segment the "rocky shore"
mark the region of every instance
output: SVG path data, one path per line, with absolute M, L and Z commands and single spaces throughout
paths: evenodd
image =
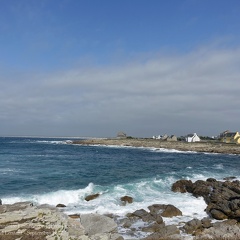
M 177 217 L 181 218 L 182 214 L 181 210 L 172 205 L 157 203 L 149 206 L 147 210 L 143 209 L 139 209 L 120 218 L 117 216 L 110 214 L 106 216 L 93 213 L 91 214 L 82 214 L 66 215 L 63 211 L 65 206 L 60 204 L 56 207 L 48 205 L 35 205 L 30 202 L 17 203 L 10 205 L 6 204 L 0 205 L 0 240 L 83 240 L 120 240 L 125 239 L 118 232 L 119 227 L 124 228 L 127 234 L 134 237 L 130 239 L 159 240 L 182 240 L 186 239 L 197 240 L 213 239 L 220 240 L 233 240 L 240 239 L 240 182 L 232 177 L 223 181 L 217 181 L 216 179 L 210 178 L 205 181 L 199 180 L 195 182 L 183 179 L 176 182 L 172 185 L 171 190 L 175 192 L 185 193 L 189 193 L 196 197 L 203 197 L 207 205 L 206 211 L 209 217 L 201 219 L 193 219 L 187 222 L 180 222 L 177 224 L 167 225 L 163 219 Z M 123 207 L 127 204 L 131 204 L 135 197 L 125 196 L 120 199 L 124 202 Z M 91 201 L 102 195 L 94 194 L 86 197 L 87 201 Z M 145 238 L 135 236 L 136 231 L 141 231 L 147 233 Z
M 212 153 L 235 154 L 240 154 L 240 144 L 228 144 L 217 142 L 205 142 L 201 142 L 189 143 L 181 141 L 170 141 L 172 142 L 158 140 L 156 139 L 151 139 L 125 138 L 121 139 L 115 138 L 100 139 L 94 138 L 96 139 L 88 139 L 75 141 L 71 142 L 72 144 L 91 145 L 105 145 L 109 146 L 112 145 L 123 146 L 142 147 L 172 149 L 183 151 L 205 152 Z

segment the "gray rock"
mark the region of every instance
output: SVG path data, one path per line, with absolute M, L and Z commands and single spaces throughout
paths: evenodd
M 233 240 L 240 239 L 240 227 L 236 220 L 227 220 L 223 222 L 214 223 L 212 227 L 205 229 L 197 236 L 194 239 L 194 240 L 221 239 Z
M 182 239 L 180 235 L 180 230 L 174 225 L 169 225 L 162 228 L 161 228 L 159 232 L 156 232 L 152 234 L 145 238 L 143 239 L 146 240 L 151 240 L 170 239 L 175 239 L 177 240 Z
M 106 216 L 101 215 L 97 214 L 84 214 L 80 215 L 80 222 L 84 228 L 87 235 L 90 236 L 98 234 L 109 233 L 116 233 L 117 228 L 117 224 L 114 221 L 114 220 Z
M 186 223 L 182 229 L 188 234 L 192 234 L 193 233 L 197 230 L 202 228 L 202 223 L 201 221 L 197 219 L 193 219 Z
M 161 204 L 155 204 L 148 207 L 148 210 L 149 208 L 151 214 L 153 215 L 155 214 L 159 214 L 163 217 L 168 217 L 170 218 L 174 216 L 182 216 L 182 212 L 179 209 L 172 205 L 168 204 L 169 205 Z

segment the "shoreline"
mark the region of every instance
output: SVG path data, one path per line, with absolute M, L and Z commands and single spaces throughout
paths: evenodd
M 182 151 L 186 152 L 191 151 L 191 152 L 210 153 L 229 154 L 233 154 L 240 155 L 240 145 L 234 144 L 229 144 L 218 142 L 206 142 L 200 141 L 202 142 L 189 143 L 181 141 L 164 141 L 153 139 L 145 139 L 139 138 L 127 139 L 129 138 L 123 139 L 113 138 L 99 139 L 96 138 L 92 139 L 86 139 L 82 140 L 72 141 L 71 144 L 89 145 L 93 145 L 120 146 L 141 147 L 152 148 L 161 148 Z
M 121 240 L 128 239 L 155 240 L 204 240 L 208 239 L 225 240 L 223 239 L 233 240 L 240 239 L 240 214 L 237 205 L 240 201 L 240 181 L 231 179 L 224 181 L 218 181 L 214 178 L 210 178 L 205 181 L 199 180 L 192 182 L 191 180 L 181 179 L 172 184 L 171 191 L 184 194 L 189 193 L 196 198 L 203 197 L 207 205 L 205 210 L 209 216 L 199 219 L 194 217 L 189 221 L 182 220 L 177 223 L 168 223 L 166 219 L 175 217 L 181 219 L 183 216 L 182 210 L 173 205 L 158 203 L 148 206 L 146 210 L 142 209 L 127 213 L 124 217 L 118 218 L 118 215 L 92 213 L 86 214 L 78 213 L 69 215 L 64 212 L 65 204 L 59 204 L 56 206 L 44 204 L 40 205 L 36 205 L 31 202 L 19 202 L 12 204 L 0 204 L 0 240 L 14 240 L 18 239 L 31 240 L 52 240 L 61 239 L 65 240 L 69 239 L 76 240 Z M 135 199 L 129 196 L 125 196 L 120 199 L 126 204 L 131 204 Z M 92 197 L 85 201 L 91 201 L 101 196 L 96 194 L 87 196 Z M 119 232 L 120 228 L 124 228 L 126 233 Z M 139 235 L 141 231 L 145 236 Z

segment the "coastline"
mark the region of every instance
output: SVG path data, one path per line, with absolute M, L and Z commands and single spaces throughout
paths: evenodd
M 153 139 L 131 138 L 109 138 L 103 139 L 104 138 L 95 138 L 91 139 L 87 139 L 75 141 L 72 141 L 71 144 L 89 145 L 93 145 L 120 146 L 142 147 L 151 148 L 161 148 L 182 151 L 201 152 L 209 153 L 230 154 L 236 154 L 236 155 L 240 154 L 240 145 L 234 144 L 229 144 L 217 142 L 201 142 L 189 143 L 181 141 L 164 141 Z
M 116 215 L 110 214 L 102 215 L 95 213 L 83 214 L 79 213 L 68 215 L 63 210 L 65 204 L 59 204 L 55 206 L 43 204 L 44 205 L 35 205 L 31 202 L 20 202 L 13 204 L 0 204 L 0 240 L 14 240 L 18 239 L 29 240 L 55 240 L 59 239 L 66 240 L 122 240 L 126 239 L 156 240 L 204 240 L 208 239 L 225 240 L 223 239 L 233 240 L 240 239 L 240 231 L 239 208 L 237 207 L 240 202 L 240 185 L 238 180 L 231 179 L 224 181 L 218 181 L 214 178 L 210 178 L 205 181 L 201 180 L 194 182 L 184 179 L 176 181 L 171 188 L 172 192 L 188 193 L 197 198 L 202 196 L 207 204 L 206 212 L 208 216 L 201 219 L 194 218 L 189 221 L 182 221 L 169 225 L 165 219 L 175 217 L 180 218 L 183 216 L 182 211 L 173 205 L 157 203 L 149 206 L 146 210 L 141 209 L 131 212 L 120 218 Z M 131 204 L 134 199 L 128 196 L 125 196 L 120 199 L 127 204 Z M 119 231 L 120 225 L 128 233 L 129 237 L 125 238 Z M 86 201 L 91 201 L 100 196 L 90 195 Z M 137 234 L 136 231 L 141 231 L 146 233 L 144 238 Z

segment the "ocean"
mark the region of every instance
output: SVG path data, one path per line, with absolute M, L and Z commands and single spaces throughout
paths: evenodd
M 240 156 L 236 155 L 184 152 L 173 150 L 150 148 L 140 148 L 117 146 L 87 146 L 67 144 L 72 138 L 44 138 L 14 137 L 0 137 L 0 198 L 4 204 L 22 201 L 31 201 L 37 204 L 46 204 L 56 205 L 61 203 L 67 206 L 64 210 L 67 214 L 80 213 L 97 213 L 104 214 L 113 213 L 121 218 L 127 213 L 143 208 L 144 209 L 153 204 L 172 204 L 177 207 L 183 212 L 183 217 L 163 218 L 167 224 L 187 221 L 193 218 L 201 219 L 207 215 L 204 211 L 206 204 L 202 198 L 195 198 L 189 194 L 175 193 L 171 191 L 171 185 L 179 179 L 204 180 L 211 177 L 221 181 L 226 177 L 233 176 L 240 180 Z M 136 236 L 129 236 L 124 228 L 119 227 L 119 232 L 127 239 L 144 237 L 147 233 L 137 232 L 136 226 Z M 126 195 L 131 196 L 134 200 L 133 204 L 122 205 L 120 198 Z M 96 193 L 100 193 L 100 197 L 88 202 L 84 200 L 85 196 Z

